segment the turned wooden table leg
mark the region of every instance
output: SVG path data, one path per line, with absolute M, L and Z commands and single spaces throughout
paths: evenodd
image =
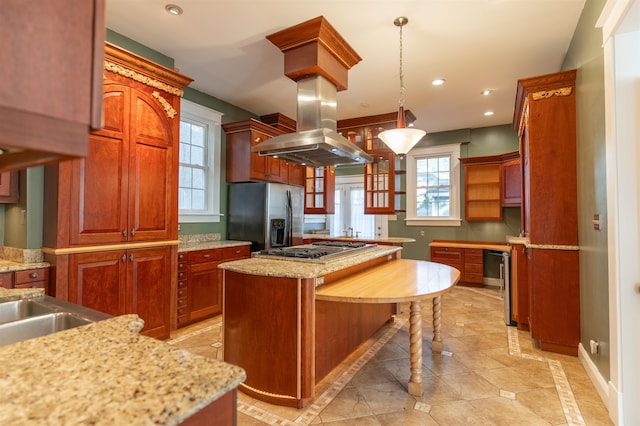
M 411 374 L 408 386 L 408 393 L 414 396 L 423 396 L 422 365 L 422 330 L 421 307 L 420 301 L 412 301 L 410 305 L 410 364 Z
M 433 298 L 433 328 L 434 336 L 432 342 L 432 352 L 443 352 L 443 344 L 441 336 L 441 322 L 442 300 L 442 296 L 437 296 Z

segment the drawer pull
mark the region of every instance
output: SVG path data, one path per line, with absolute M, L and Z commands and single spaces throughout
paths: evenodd
M 34 272 L 30 274 L 30 278 L 34 279 L 38 278 L 38 274 L 35 272 Z
M 178 300 L 178 305 L 182 305 L 183 303 L 183 301 L 182 300 Z
M 178 291 L 178 295 L 179 297 L 183 296 L 184 292 L 181 290 Z
M 210 256 L 210 254 L 204 254 L 203 257 L 205 258 L 209 258 Z

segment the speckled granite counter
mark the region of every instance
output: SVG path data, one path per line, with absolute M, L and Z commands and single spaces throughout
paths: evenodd
M 272 257 L 255 257 L 248 259 L 239 260 L 223 263 L 218 266 L 219 268 L 241 273 L 253 275 L 294 278 L 315 278 L 362 263 L 368 260 L 388 255 L 402 250 L 402 247 L 380 245 L 369 250 L 334 260 L 328 263 L 322 263 L 307 259 L 286 258 Z
M 41 268 L 46 268 L 50 266 L 49 263 L 44 262 L 28 263 L 23 263 L 0 259 L 0 273 L 7 272 L 26 270 Z
M 236 366 L 175 348 L 164 342 L 137 334 L 144 324 L 136 315 L 124 315 L 39 338 L 1 347 L 0 354 L 3 372 L 0 376 L 0 425 L 59 425 L 82 424 L 105 425 L 148 425 L 153 424 L 176 425 L 235 388 L 246 378 L 244 370 Z M 23 295 L 24 291 L 0 289 L 0 302 Z
M 375 242 L 381 244 L 402 244 L 409 243 L 417 241 L 413 238 L 399 237 L 375 238 L 372 239 L 368 238 L 358 238 L 339 236 L 332 236 L 324 234 L 304 234 L 303 237 L 305 239 L 328 240 L 335 240 L 358 241 Z
M 526 246 L 524 247 L 531 248 L 541 249 L 564 250 L 575 251 L 580 250 L 580 246 L 568 245 L 544 244 L 532 244 L 528 237 L 507 237 L 507 243 L 512 244 L 522 244 Z
M 216 240 L 212 241 L 197 241 L 181 242 L 178 246 L 178 252 L 185 252 L 199 250 L 212 249 L 232 247 L 240 246 L 251 245 L 251 242 L 244 241 L 224 240 Z

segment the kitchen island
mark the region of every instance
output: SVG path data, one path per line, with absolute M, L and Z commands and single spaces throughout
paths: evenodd
M 413 261 L 397 259 L 401 247 L 381 246 L 324 263 L 294 259 L 260 257 L 220 264 L 220 268 L 224 270 L 224 360 L 242 367 L 247 371 L 247 380 L 239 387 L 243 392 L 270 403 L 302 408 L 314 398 L 314 387 L 348 356 L 386 323 L 393 320 L 399 301 L 412 301 L 437 296 L 453 286 L 459 278 L 459 272 L 452 268 L 427 262 L 418 262 L 427 270 L 431 271 L 431 279 L 423 274 L 411 275 Z M 340 288 L 356 281 L 371 291 L 366 294 L 351 293 L 339 295 Z M 443 284 L 431 288 L 431 293 L 414 282 L 418 276 L 433 285 L 433 278 L 441 278 Z M 406 268 L 408 281 L 389 277 Z M 421 340 L 414 328 L 412 337 L 421 349 Z M 409 391 L 415 395 L 422 392 L 411 384 Z M 420 320 L 412 309 L 412 320 L 419 326 Z M 421 380 L 415 379 L 415 384 L 421 388 Z M 419 302 L 413 307 L 419 310 Z
M 138 334 L 144 323 L 135 315 L 123 315 L 38 338 L 0 347 L 0 355 L 3 373 L 0 377 L 0 425 L 51 425 L 74 424 L 113 425 L 161 424 L 166 425 L 191 424 L 228 425 L 235 424 L 236 408 L 236 388 L 246 375 L 241 368 L 175 348 L 164 342 Z M 0 302 L 41 295 L 42 290 L 7 290 L 0 288 Z

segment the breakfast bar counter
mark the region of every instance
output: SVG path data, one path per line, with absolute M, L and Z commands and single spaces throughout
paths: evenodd
M 452 289 L 459 280 L 460 272 L 456 269 L 445 265 L 418 260 L 400 259 L 349 276 L 316 289 L 316 300 L 350 303 L 391 303 L 410 302 L 410 352 L 411 374 L 408 386 L 409 393 L 416 396 L 423 396 L 422 371 L 422 330 L 421 299 L 433 299 L 433 325 L 434 335 L 431 350 L 439 352 L 443 350 L 440 332 L 441 324 L 441 295 Z M 372 281 L 379 285 L 371 285 Z

